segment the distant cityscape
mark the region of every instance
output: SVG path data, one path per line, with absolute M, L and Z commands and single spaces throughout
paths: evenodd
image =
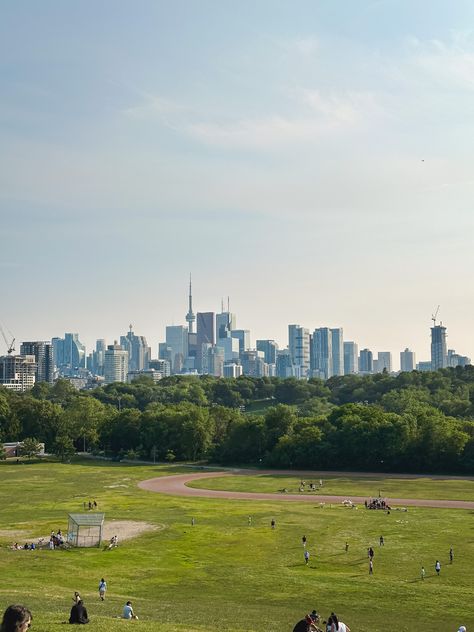
M 293 378 L 301 379 L 316 378 L 326 380 L 334 376 L 357 374 L 393 373 L 392 352 L 379 350 L 376 356 L 368 347 L 360 350 L 357 342 L 344 340 L 342 327 L 319 327 L 312 331 L 295 323 L 288 326 L 288 346 L 281 349 L 274 339 L 259 339 L 251 346 L 250 330 L 237 328 L 237 316 L 222 304 L 221 313 L 193 311 L 192 284 L 189 280 L 188 310 L 184 318 L 186 325 L 166 325 L 165 340 L 159 344 L 155 358 L 145 336 L 135 334 L 131 324 L 128 331 L 112 344 L 98 338 L 94 351 L 88 354 L 77 333 L 65 333 L 63 338 L 55 337 L 50 341 L 22 341 L 19 348 L 19 354 L 15 355 L 15 339 L 0 328 L 8 353 L 0 357 L 0 386 L 20 392 L 28 391 L 38 382 L 52 383 L 59 378 L 66 378 L 79 390 L 117 382 L 129 382 L 142 375 L 149 376 L 155 381 L 171 375 L 211 375 L 216 377 L 235 378 L 239 376 Z M 400 352 L 400 368 L 402 372 L 435 370 L 450 367 L 464 367 L 471 363 L 470 359 L 447 347 L 445 325 L 436 322 L 437 312 L 432 318 L 431 337 L 431 359 L 417 362 L 414 351 L 407 348 Z

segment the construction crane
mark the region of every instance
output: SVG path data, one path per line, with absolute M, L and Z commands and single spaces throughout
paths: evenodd
M 435 328 L 436 324 L 436 320 L 440 307 L 439 305 L 438 305 L 436 310 L 434 314 L 433 314 L 431 318 L 433 322 L 433 325 Z
M 9 355 L 13 352 L 15 351 L 14 342 L 15 344 L 15 339 L 11 333 L 12 332 L 9 332 L 12 337 L 12 339 L 10 343 L 9 343 L 6 335 L 4 331 L 2 326 L 0 324 L 0 331 L 7 347 L 7 352 Z

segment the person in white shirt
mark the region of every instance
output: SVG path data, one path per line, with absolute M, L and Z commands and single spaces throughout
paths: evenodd
M 138 619 L 138 617 L 134 612 L 132 607 L 132 603 L 128 600 L 125 606 L 124 605 L 123 611 L 122 618 L 129 620 L 134 619 Z

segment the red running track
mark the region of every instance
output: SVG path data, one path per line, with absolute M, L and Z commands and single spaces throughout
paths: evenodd
M 199 497 L 218 499 L 253 500 L 323 503 L 341 503 L 345 500 L 350 500 L 355 503 L 362 504 L 368 497 L 304 494 L 243 492 L 202 489 L 190 487 L 186 483 L 196 480 L 236 475 L 275 474 L 290 474 L 296 476 L 303 475 L 307 477 L 310 473 L 306 472 L 282 471 L 245 471 L 241 470 L 236 472 L 219 471 L 191 473 L 154 478 L 140 482 L 137 486 L 146 490 L 174 496 Z M 474 501 L 389 498 L 389 506 L 407 506 L 474 510 Z M 320 473 L 311 472 L 313 477 L 319 477 Z M 355 473 L 344 473 L 349 476 Z M 405 478 L 416 478 L 414 475 Z M 334 472 L 325 475 L 335 475 Z M 402 478 L 398 474 L 395 478 Z

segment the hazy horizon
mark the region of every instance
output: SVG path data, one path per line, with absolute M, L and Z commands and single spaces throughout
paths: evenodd
M 418 361 L 429 360 L 431 315 L 440 304 L 439 318 L 447 327 L 448 347 L 474 358 L 472 271 L 474 262 L 472 245 L 474 184 L 474 29 L 474 3 L 462 0 L 450 5 L 439 0 L 284 1 L 144 1 L 138 3 L 105 1 L 73 3 L 27 0 L 2 6 L 0 108 L 0 268 L 2 283 L 0 322 L 20 341 L 78 332 L 90 351 L 97 337 L 112 343 L 133 324 L 135 332 L 146 336 L 154 354 L 168 324 L 186 324 L 188 271 L 193 273 L 194 311 L 220 311 L 221 297 L 229 297 L 239 328 L 251 329 L 252 340 L 269 337 L 286 347 L 288 325 L 344 327 L 344 338 L 376 351 L 392 351 L 395 368 L 405 346 L 415 351 Z

